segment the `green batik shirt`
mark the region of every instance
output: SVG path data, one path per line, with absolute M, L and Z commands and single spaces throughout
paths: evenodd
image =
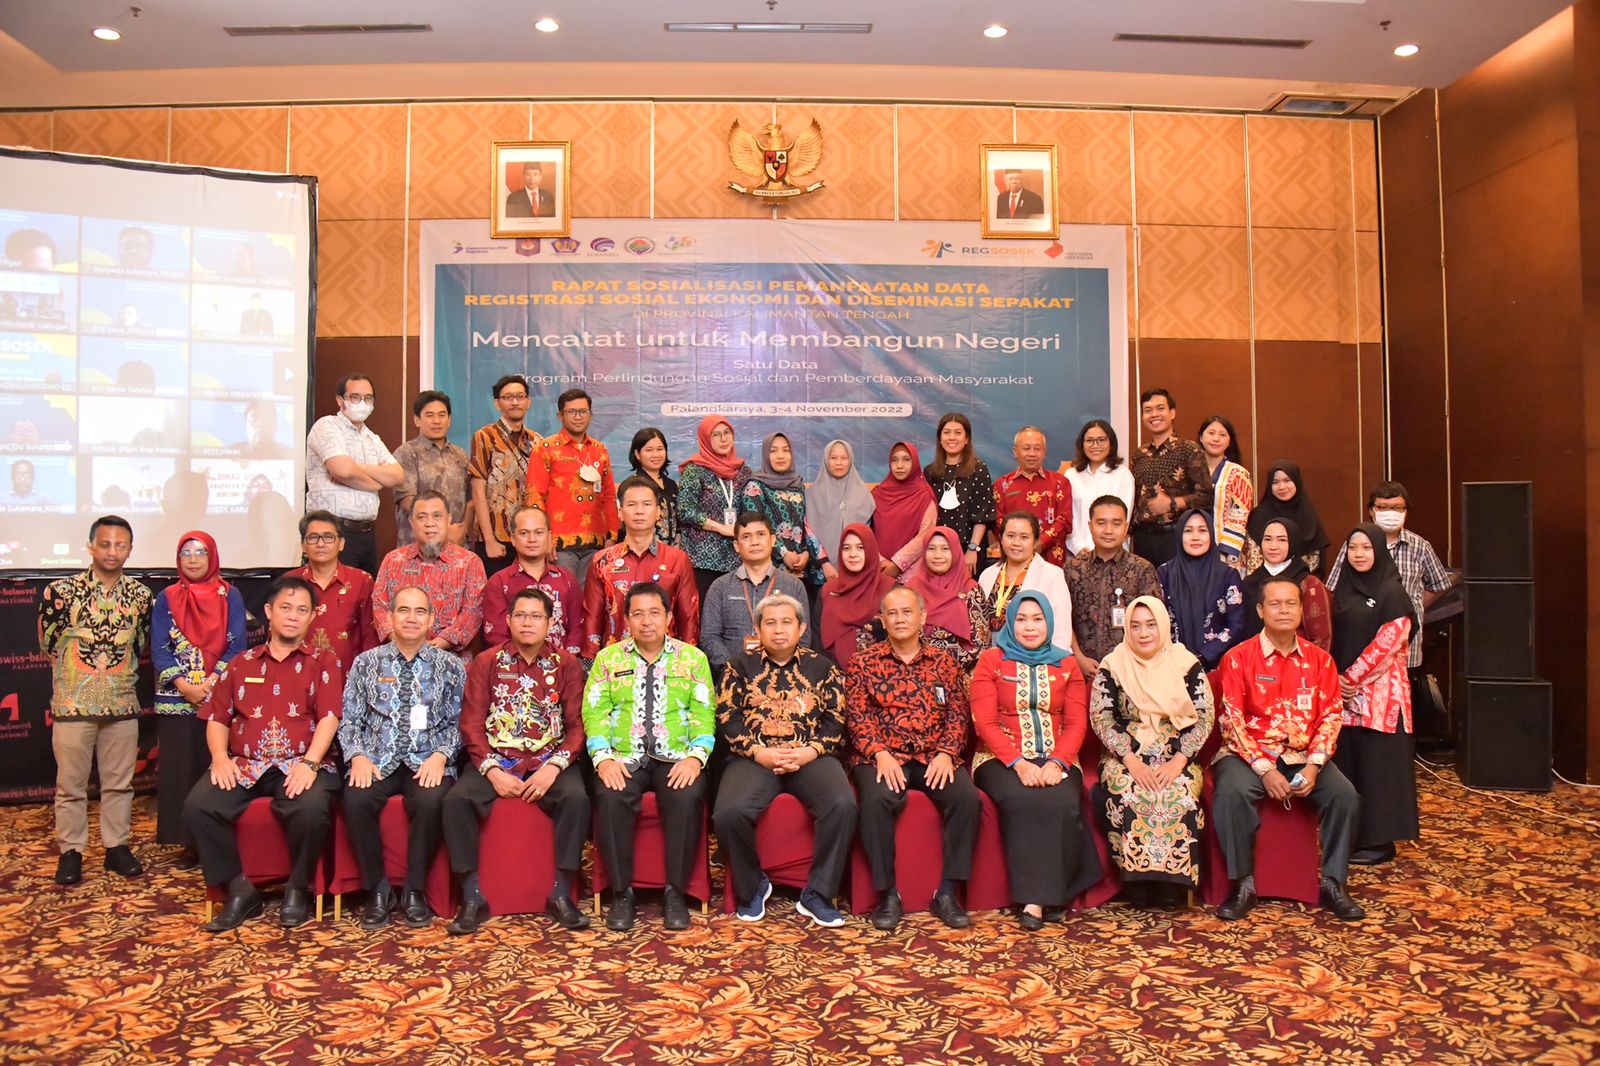
M 108 591 L 90 570 L 49 583 L 43 591 L 39 616 L 39 648 L 52 661 L 52 716 L 57 720 L 111 720 L 137 717 L 141 706 L 135 690 L 141 650 L 148 644 L 152 593 L 147 586 L 125 575 Z
M 596 765 L 608 759 L 618 759 L 631 771 L 651 758 L 674 762 L 690 756 L 705 764 L 714 746 L 715 700 L 709 663 L 703 651 L 669 636 L 654 664 L 647 663 L 630 638 L 602 649 L 595 658 L 585 689 L 582 711 L 589 754 Z

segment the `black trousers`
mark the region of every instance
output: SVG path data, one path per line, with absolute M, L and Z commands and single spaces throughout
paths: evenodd
M 1023 904 L 1065 906 L 1102 876 L 1098 854 L 1086 836 L 1081 813 L 1082 772 L 1075 767 L 1067 771 L 1056 786 L 1024 787 L 1015 772 L 997 759 L 986 760 L 975 775 L 975 784 L 990 796 L 998 810 L 1013 901 Z
M 800 800 L 814 820 L 814 844 L 808 886 L 830 900 L 837 894 L 857 823 L 857 802 L 843 767 L 833 756 L 821 756 L 795 772 L 779 775 L 752 759 L 740 756 L 728 760 L 715 800 L 713 822 L 730 869 L 738 903 L 752 899 L 763 875 L 756 844 L 756 821 L 780 792 L 790 792 Z
M 442 809 L 451 781 L 445 777 L 438 786 L 427 788 L 418 783 L 412 770 L 403 763 L 384 778 L 375 778 L 367 788 L 346 787 L 342 796 L 343 813 L 348 823 L 348 835 L 359 864 L 363 887 L 372 890 L 387 877 L 381 835 L 381 818 L 388 800 L 400 793 L 409 822 L 406 887 L 420 891 L 425 887 L 429 867 L 437 853 L 442 837 Z
M 654 791 L 664 832 L 666 876 L 669 885 L 683 891 L 691 871 L 704 815 L 707 777 L 703 770 L 691 785 L 681 789 L 672 788 L 666 781 L 674 763 L 649 758 L 632 773 L 621 790 L 610 789 L 597 777 L 593 800 L 597 818 L 597 841 L 610 883 L 618 890 L 632 886 L 635 830 L 643 794 L 648 790 Z
M 957 767 L 954 778 L 941 789 L 932 789 L 925 784 L 926 764 L 912 761 L 905 764 L 906 790 L 896 793 L 877 780 L 875 767 L 871 763 L 855 767 L 852 774 L 860 800 L 859 828 L 861 840 L 871 866 L 874 888 L 881 893 L 895 888 L 895 826 L 912 790 L 925 792 L 939 811 L 942 822 L 943 865 L 942 878 L 965 881 L 969 876 L 981 811 L 981 800 L 966 767 Z
M 1177 523 L 1147 523 L 1134 526 L 1132 532 L 1132 548 L 1134 553 L 1157 567 L 1174 557 L 1177 552 L 1180 538 L 1178 534 Z
M 207 775 L 210 759 L 205 739 L 207 723 L 191 714 L 157 714 L 156 719 L 158 748 L 157 815 L 157 844 L 194 846 L 194 839 L 184 823 L 183 813 L 185 801 L 197 781 Z
M 283 827 L 291 854 L 291 871 L 286 884 L 291 888 L 307 889 L 317 863 L 322 856 L 330 824 L 332 806 L 340 787 L 338 777 L 332 772 L 318 772 L 312 785 L 292 799 L 285 795 L 286 776 L 278 769 L 270 769 L 252 786 L 223 790 L 212 783 L 208 774 L 195 783 L 184 805 L 184 819 L 194 838 L 207 884 L 224 884 L 243 872 L 233 825 L 254 799 L 272 796 L 271 811 Z
M 446 796 L 443 807 L 444 836 L 452 871 L 459 875 L 475 873 L 479 870 L 482 823 L 496 802 L 519 803 L 524 801 L 499 797 L 490 781 L 476 768 L 467 768 Z M 580 868 L 591 815 L 591 806 L 580 771 L 575 767 L 569 767 L 558 775 L 548 791 L 535 803 L 554 823 L 554 858 L 556 869 L 570 873 Z
M 1254 872 L 1255 837 L 1260 823 L 1257 804 L 1267 796 L 1264 783 L 1251 767 L 1237 756 L 1227 755 L 1213 765 L 1215 787 L 1212 814 L 1231 880 L 1238 880 Z M 1346 881 L 1352 838 L 1358 823 L 1361 801 L 1354 787 L 1334 763 L 1329 762 L 1319 772 L 1308 800 L 1318 808 L 1322 875 L 1342 884 Z M 1291 779 L 1298 768 L 1280 763 L 1277 768 Z
M 344 546 L 339 555 L 340 563 L 360 569 L 375 577 L 378 569 L 379 560 L 376 548 L 375 531 L 369 528 L 365 531 L 346 530 L 343 534 Z

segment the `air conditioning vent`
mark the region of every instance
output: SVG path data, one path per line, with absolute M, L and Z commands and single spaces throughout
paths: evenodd
M 1118 33 L 1114 37 L 1115 42 L 1196 45 L 1279 49 L 1304 49 L 1312 43 L 1309 39 L 1296 39 L 1142 33 Z
M 1266 110 L 1270 113 L 1308 116 L 1335 117 L 1356 113 L 1370 102 L 1367 97 L 1354 97 L 1316 96 L 1300 94 L 1285 94 Z
M 759 22 L 730 21 L 726 22 L 664 22 L 664 28 L 667 32 L 686 33 L 795 33 L 818 34 L 870 34 L 873 28 L 873 23 L 801 22 Z
M 224 27 L 224 32 L 233 37 L 290 37 L 324 35 L 358 35 L 381 34 L 422 33 L 432 32 L 432 24 L 412 23 L 396 23 L 392 24 L 324 24 L 269 26 L 240 26 Z

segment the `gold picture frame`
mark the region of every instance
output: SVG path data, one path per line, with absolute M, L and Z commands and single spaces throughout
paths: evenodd
M 495 141 L 492 146 L 490 210 L 492 238 L 569 237 L 571 228 L 570 177 L 571 141 Z
M 1059 233 L 1057 147 L 1053 144 L 982 144 L 979 180 L 983 189 L 982 220 L 982 237 L 986 239 L 1058 239 Z M 1017 188 L 1011 189 L 1013 177 Z

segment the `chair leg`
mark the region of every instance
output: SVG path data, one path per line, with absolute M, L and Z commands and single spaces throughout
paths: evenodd
M 600 918 L 602 907 L 601 894 L 598 890 L 593 893 L 593 913 L 596 918 Z
M 213 902 L 208 895 L 205 899 L 205 921 L 208 922 L 213 918 Z
M 702 898 L 700 911 L 703 917 L 708 916 L 709 914 L 709 901 Z
M 333 918 L 336 923 L 340 921 L 342 917 L 342 894 L 336 893 L 333 897 Z
M 315 918 L 319 923 L 323 920 L 324 914 L 324 900 L 325 898 L 323 894 L 316 895 L 315 910 Z

